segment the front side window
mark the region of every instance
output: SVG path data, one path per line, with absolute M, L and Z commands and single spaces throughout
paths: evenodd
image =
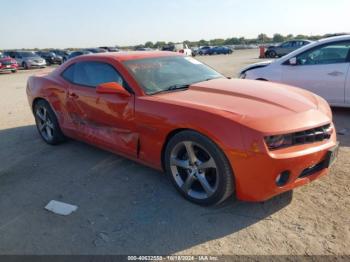
M 116 82 L 124 86 L 125 84 L 122 78 L 116 70 L 110 65 L 105 63 L 99 62 L 93 62 L 81 62 L 74 64 L 68 68 L 62 73 L 62 77 L 66 79 L 66 80 L 75 84 L 94 88 L 101 84 L 111 82 Z
M 37 55 L 33 52 L 18 52 L 18 53 L 17 55 L 24 58 L 32 57 L 36 57 Z
M 292 46 L 291 42 L 287 42 L 283 44 L 280 46 L 283 48 L 288 48 L 292 47 Z
M 223 78 L 223 76 L 209 67 L 194 59 L 189 57 L 175 56 L 170 56 L 168 57 L 160 57 L 126 61 L 124 64 L 135 78 L 146 94 L 153 94 L 164 91 L 169 91 L 172 87 L 187 86 L 199 82 L 219 78 Z
M 315 48 L 305 52 L 297 56 L 297 63 L 300 65 L 310 65 L 327 64 L 344 63 L 348 61 L 348 57 L 350 50 L 350 41 L 345 41 L 347 42 L 342 42 L 327 44 L 320 47 Z

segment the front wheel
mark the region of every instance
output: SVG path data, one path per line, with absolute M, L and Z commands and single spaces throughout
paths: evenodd
M 278 57 L 277 56 L 277 55 L 276 51 L 273 50 L 269 52 L 269 57 L 272 58 Z
M 28 64 L 25 62 L 24 63 L 23 61 L 22 66 L 25 70 L 28 70 L 29 68 Z
M 48 102 L 44 100 L 39 100 L 34 107 L 34 114 L 37 128 L 40 135 L 45 142 L 49 144 L 54 145 L 64 141 L 65 137 L 62 132 L 60 128 L 55 114 L 51 108 Z
M 184 197 L 192 202 L 205 206 L 219 204 L 229 197 L 234 192 L 234 181 L 231 167 L 225 155 L 216 144 L 206 137 L 198 133 L 191 131 L 184 131 L 174 136 L 169 142 L 165 152 L 165 165 L 166 171 L 170 179 L 177 189 Z

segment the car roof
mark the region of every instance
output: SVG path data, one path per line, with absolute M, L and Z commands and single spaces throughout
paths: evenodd
M 324 38 L 317 41 L 315 42 L 322 43 L 326 43 L 330 42 L 346 40 L 350 40 L 350 34 L 346 34 L 348 35 L 344 35 L 331 37 Z
M 165 51 L 122 51 L 124 52 L 112 53 L 98 53 L 85 55 L 82 57 L 87 58 L 95 58 L 93 57 L 99 58 L 103 57 L 110 58 L 120 61 L 124 61 L 135 60 L 151 58 L 163 57 L 172 56 L 182 56 L 184 55 L 175 52 Z
M 339 36 L 324 38 L 317 41 L 315 41 L 296 50 L 274 61 L 277 63 L 283 63 L 289 59 L 302 53 L 306 51 L 319 46 L 325 44 L 342 41 L 349 41 L 350 39 L 350 35 L 341 35 L 343 36 Z

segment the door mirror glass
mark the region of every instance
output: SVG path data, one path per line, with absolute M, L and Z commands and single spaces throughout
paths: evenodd
M 102 94 L 117 94 L 124 97 L 129 97 L 130 95 L 130 93 L 122 86 L 118 83 L 114 82 L 107 82 L 109 83 L 104 83 L 97 86 L 96 91 L 97 93 Z
M 297 65 L 297 59 L 298 58 L 294 57 L 290 59 L 289 60 L 289 64 L 292 65 Z

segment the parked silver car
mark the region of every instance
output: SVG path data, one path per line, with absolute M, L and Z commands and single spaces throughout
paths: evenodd
M 5 51 L 4 54 L 13 58 L 17 61 L 18 65 L 24 68 L 24 69 L 35 68 L 41 68 L 46 67 L 46 60 L 39 56 L 34 52 L 30 51 Z
M 313 41 L 305 40 L 299 40 L 295 39 L 297 40 L 291 40 L 275 46 L 269 46 L 265 54 L 266 56 L 270 58 L 281 57 L 290 53 L 291 52 L 296 50 L 303 46 L 310 44 Z

